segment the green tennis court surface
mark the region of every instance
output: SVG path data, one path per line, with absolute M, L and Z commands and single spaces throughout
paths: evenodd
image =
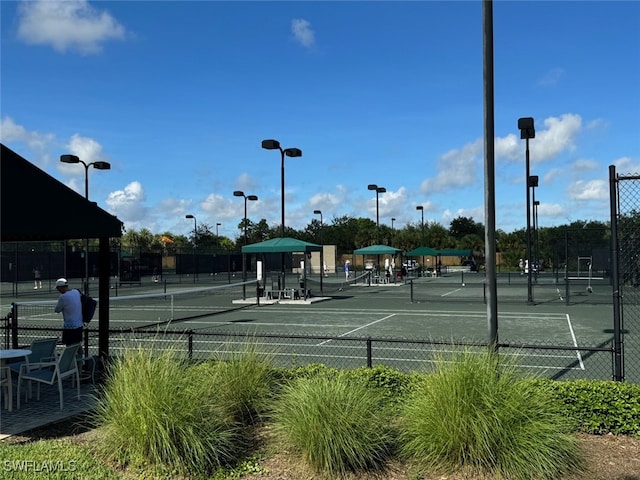
M 316 303 L 235 304 L 243 295 L 242 285 L 235 284 L 222 289 L 198 288 L 188 285 L 165 292 L 149 286 L 128 290 L 136 295 L 113 297 L 110 303 L 110 329 L 132 332 L 146 326 L 162 331 L 189 332 L 193 339 L 193 351 L 196 356 L 204 356 L 216 351 L 223 351 L 250 338 L 286 365 L 333 361 L 346 368 L 362 366 L 368 354 L 363 339 L 374 338 L 374 360 L 402 370 L 419 369 L 430 363 L 434 353 L 452 348 L 453 343 L 486 343 L 488 338 L 487 306 L 470 293 L 468 287 L 483 284 L 469 275 L 463 286 L 427 278 L 417 280 L 412 284 L 371 284 L 361 281 L 355 285 L 330 279 L 323 284 L 326 300 Z M 612 310 L 610 305 L 565 304 L 558 300 L 530 306 L 526 304 L 526 284 L 512 287 L 525 290 L 523 301 L 501 303 L 498 294 L 498 335 L 501 343 L 572 347 L 564 350 L 527 349 L 511 348 L 502 352 L 518 356 L 521 365 L 551 376 L 605 378 L 610 376 L 610 354 L 606 352 L 586 352 L 580 348 L 607 345 L 612 341 Z M 55 295 L 49 301 L 18 305 L 20 326 L 60 327 L 61 316 L 52 312 Z M 255 297 L 255 286 L 245 286 L 246 298 Z M 178 334 L 161 341 L 184 343 Z M 158 340 L 158 335 L 147 334 L 136 337 Z M 422 298 L 415 293 L 428 288 L 429 295 Z M 126 337 L 112 334 L 114 345 Z M 91 329 L 97 329 L 98 319 L 94 319 Z M 321 295 L 313 286 L 312 292 L 315 297 Z

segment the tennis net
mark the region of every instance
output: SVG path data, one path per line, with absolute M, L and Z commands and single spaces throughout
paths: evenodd
M 245 282 L 206 287 L 177 289 L 159 293 L 148 293 L 124 296 L 110 296 L 109 301 L 109 318 L 111 327 L 137 328 L 213 315 L 246 307 L 247 304 L 237 304 L 233 302 L 244 297 L 251 298 L 256 295 L 255 281 Z M 13 303 L 13 313 L 16 323 L 22 326 L 33 325 L 40 325 L 51 320 L 61 322 L 61 316 L 53 311 L 58 299 L 41 301 L 19 301 Z M 99 321 L 99 306 L 91 325 Z
M 331 295 L 338 294 L 354 286 L 366 284 L 369 280 L 370 276 L 369 273 L 365 273 L 348 279 L 338 280 L 334 278 L 323 278 L 321 284 L 321 281 L 315 278 L 306 278 L 306 287 L 311 291 L 314 296 L 317 296 L 321 294 L 326 295 Z

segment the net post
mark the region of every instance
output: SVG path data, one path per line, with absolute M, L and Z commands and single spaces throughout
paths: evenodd
M 414 292 L 413 283 L 413 279 L 411 279 L 409 280 L 410 288 L 410 302 L 413 303 L 414 303 Z
M 568 265 L 569 264 L 565 265 L 565 304 L 568 306 L 570 303 L 570 285 L 569 278 Z
M 258 281 L 256 281 L 256 305 L 259 306 L 260 304 L 260 282 Z

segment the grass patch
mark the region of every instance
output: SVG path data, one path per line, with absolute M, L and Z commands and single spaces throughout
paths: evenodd
M 426 469 L 452 471 L 463 469 L 476 473 L 496 475 L 512 479 L 554 478 L 580 469 L 582 459 L 577 439 L 569 433 L 570 426 L 549 397 L 535 387 L 535 382 L 521 376 L 514 364 L 487 351 L 477 352 L 466 351 L 449 355 L 443 355 L 436 359 L 436 373 L 425 376 L 424 381 L 409 398 L 404 408 L 400 438 L 402 454 Z
M 380 393 L 368 388 L 361 382 L 349 381 L 345 375 L 339 375 L 334 378 L 323 375 L 301 378 L 285 386 L 274 407 L 273 418 L 275 429 L 279 438 L 288 448 L 300 453 L 307 464 L 316 470 L 334 478 L 349 471 L 382 467 L 389 454 L 392 437 L 389 425 L 389 418 L 384 407 L 384 401 Z
M 127 349 L 110 367 L 108 376 L 99 396 L 94 422 L 100 429 L 100 452 L 122 465 L 188 474 L 203 475 L 235 458 L 238 448 L 238 425 L 218 403 L 218 384 L 210 377 L 202 375 L 198 369 L 190 365 L 172 349 L 158 350 L 138 347 Z

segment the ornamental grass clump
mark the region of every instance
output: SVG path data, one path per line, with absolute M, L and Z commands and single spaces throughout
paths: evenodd
M 181 474 L 205 474 L 235 458 L 238 448 L 238 429 L 232 418 L 216 404 L 216 385 L 207 380 L 172 349 L 157 350 L 152 348 L 128 348 L 110 366 L 106 381 L 99 395 L 94 421 L 99 428 L 100 435 L 99 446 L 103 454 L 121 464 L 134 467 L 153 468 Z
M 245 343 L 244 348 L 238 351 L 231 350 L 223 353 L 219 353 L 210 361 L 203 363 L 198 370 L 210 377 L 212 382 L 216 384 L 215 401 L 228 415 L 244 426 L 253 425 L 261 419 L 269 404 L 274 386 L 274 370 L 271 366 L 271 353 L 260 351 L 254 342 L 250 340 Z
M 328 377 L 319 375 L 314 377 L 300 378 L 285 386 L 275 404 L 272 419 L 277 433 L 286 448 L 301 454 L 303 460 L 312 468 L 332 478 L 350 471 L 381 468 L 388 457 L 392 438 L 389 423 L 389 416 L 382 397 L 379 393 L 360 382 L 349 381 L 346 376 Z
M 408 399 L 403 409 L 400 431 L 400 450 L 405 457 L 414 461 L 425 470 L 449 471 L 459 470 L 517 480 L 550 479 L 581 469 L 582 457 L 577 439 L 570 432 L 570 426 L 549 396 L 537 389 L 534 382 L 520 375 L 514 362 L 487 351 L 479 352 L 464 351 L 436 358 L 436 372 L 425 376 L 424 381 Z

